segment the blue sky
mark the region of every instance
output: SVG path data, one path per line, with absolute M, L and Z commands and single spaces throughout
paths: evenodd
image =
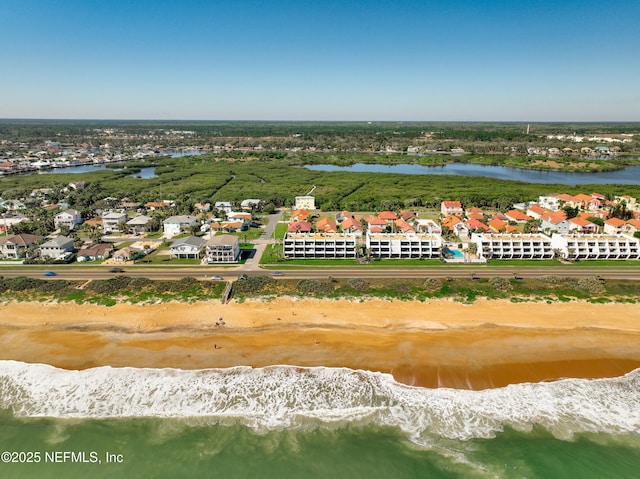
M 531 1 L 474 0 L 424 1 L 192 0 L 5 0 L 0 3 L 0 118 L 56 118 L 274 120 L 640 121 L 640 4 L 637 0 Z

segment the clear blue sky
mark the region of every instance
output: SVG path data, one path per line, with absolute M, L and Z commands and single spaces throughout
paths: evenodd
M 579 1 L 545 0 L 422 0 L 223 0 L 3 0 L 0 4 L 0 118 L 216 119 L 311 120 L 403 120 L 640 121 L 640 0 Z

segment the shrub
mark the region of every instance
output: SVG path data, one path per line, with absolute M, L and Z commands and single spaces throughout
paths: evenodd
M 347 280 L 347 284 L 353 289 L 357 291 L 365 291 L 369 289 L 369 282 L 361 278 L 351 278 Z
M 442 280 L 441 280 L 437 278 L 428 278 L 424 281 L 423 286 L 427 291 L 436 291 L 441 289 L 443 284 Z
M 233 290 L 238 293 L 255 293 L 259 292 L 263 290 L 269 285 L 273 284 L 277 281 L 275 279 L 268 276 L 250 276 L 245 279 L 239 279 L 233 283 Z
M 499 291 L 508 291 L 512 289 L 512 285 L 511 284 L 507 278 L 499 277 L 493 277 L 489 279 L 489 284 L 495 289 Z
M 299 293 L 305 294 L 322 295 L 327 295 L 333 292 L 334 286 L 331 281 L 316 280 L 310 279 L 303 279 L 298 282 L 296 287 Z
M 600 294 L 604 293 L 606 289 L 603 283 L 597 279 L 592 277 L 587 278 L 582 278 L 577 281 L 574 286 L 574 289 L 587 292 L 591 294 Z

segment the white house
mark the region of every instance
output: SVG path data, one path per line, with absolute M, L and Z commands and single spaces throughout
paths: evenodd
M 431 219 L 416 219 L 415 224 L 416 222 L 416 227 L 418 231 L 432 234 L 441 235 L 442 231 L 441 226 Z
M 103 229 L 104 233 L 120 232 L 122 227 L 125 223 L 127 219 L 127 214 L 123 211 L 111 211 L 102 215 L 102 221 Z
M 222 201 L 216 201 L 214 205 L 215 209 L 222 211 L 226 213 L 233 211 L 233 207 L 231 203 L 232 202 Z
M 58 259 L 63 257 L 66 253 L 70 253 L 74 251 L 73 240 L 74 239 L 66 237 L 60 236 L 43 243 L 40 247 L 40 252 L 41 256 L 46 257 L 53 259 Z
M 146 215 L 139 215 L 126 222 L 126 224 L 130 229 L 133 234 L 139 234 L 151 231 L 150 230 L 150 226 L 154 218 Z
M 186 230 L 193 226 L 197 225 L 198 220 L 196 216 L 188 215 L 179 215 L 175 216 L 172 216 L 164 220 L 163 225 L 164 237 L 172 237 L 180 233 L 181 231 Z
M 205 242 L 203 239 L 195 236 L 188 236 L 177 240 L 170 246 L 170 253 L 171 257 L 180 258 L 200 258 Z
M 452 215 L 456 216 L 460 216 L 464 215 L 464 210 L 461 203 L 458 201 L 441 201 L 441 213 L 443 217 L 451 216 Z
M 301 209 L 308 210 L 312 210 L 316 209 L 315 202 L 315 197 L 306 195 L 304 196 L 295 196 L 295 204 L 294 209 L 301 210 Z
M 239 236 L 222 234 L 213 236 L 206 242 L 206 253 L 207 262 L 212 263 L 230 263 L 237 262 L 240 257 Z
M 42 240 L 42 236 L 27 234 L 17 234 L 19 235 L 0 236 L 0 258 L 17 259 L 24 257 L 27 249 L 31 246 Z
M 623 233 L 625 225 L 625 221 L 621 219 L 617 218 L 610 218 L 605 220 L 603 229 L 604 233 L 610 234 L 614 235 Z
M 83 221 L 81 213 L 78 211 L 73 209 L 69 209 L 60 213 L 55 216 L 54 220 L 54 224 L 56 228 L 65 227 L 69 228 L 69 230 L 73 230 L 77 226 L 81 225 Z

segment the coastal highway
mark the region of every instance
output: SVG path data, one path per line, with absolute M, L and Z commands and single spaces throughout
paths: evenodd
M 125 266 L 122 273 L 110 272 L 108 267 L 71 267 L 64 265 L 49 265 L 45 267 L 0 267 L 0 276 L 9 277 L 25 276 L 46 279 L 88 280 L 113 278 L 120 275 L 153 279 L 173 280 L 190 276 L 199 279 L 210 279 L 212 275 L 220 276 L 226 280 L 236 280 L 241 274 L 256 275 L 271 275 L 279 279 L 316 279 L 332 277 L 337 278 L 359 277 L 364 278 L 396 278 L 400 279 L 433 277 L 438 278 L 488 278 L 493 277 L 528 278 L 552 275 L 577 278 L 592 277 L 600 277 L 606 279 L 640 280 L 640 264 L 636 266 L 614 267 L 603 267 L 570 265 L 550 267 L 494 266 L 414 267 L 410 268 L 376 267 L 366 266 L 347 268 L 287 268 L 247 271 L 240 268 L 224 268 L 204 266 L 180 267 Z M 57 274 L 52 277 L 44 277 L 45 271 L 52 271 Z

